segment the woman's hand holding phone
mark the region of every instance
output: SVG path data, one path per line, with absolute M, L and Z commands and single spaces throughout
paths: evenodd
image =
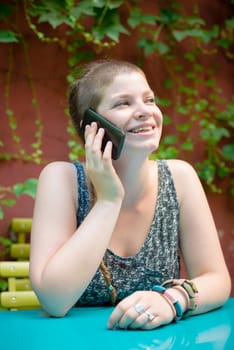
M 116 201 L 123 200 L 124 194 L 124 189 L 122 184 L 113 166 L 112 161 L 112 142 L 110 141 L 107 142 L 103 151 L 102 150 L 102 144 L 105 131 L 102 127 L 98 129 L 97 123 L 92 121 L 91 125 L 86 125 L 84 137 L 85 137 L 86 163 L 86 167 L 88 174 L 95 189 L 97 200 Z
M 99 128 L 103 128 L 105 131 L 102 141 L 102 143 L 101 148 L 103 152 L 108 141 L 112 141 L 112 158 L 116 160 L 120 157 L 124 143 L 125 137 L 125 135 L 121 129 L 91 108 L 89 108 L 85 110 L 84 115 L 81 126 L 81 132 L 84 137 L 85 129 L 86 125 L 91 125 L 92 122 L 96 122 L 98 127 Z

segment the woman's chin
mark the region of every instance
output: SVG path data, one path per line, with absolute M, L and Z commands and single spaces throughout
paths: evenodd
M 126 147 L 124 147 L 123 152 L 130 153 L 134 153 L 135 157 L 136 156 L 136 152 L 139 154 L 147 156 L 151 154 L 153 152 L 157 150 L 159 146 L 159 142 L 155 142 L 155 139 L 154 142 L 145 142 L 144 144 L 136 143 L 126 144 Z

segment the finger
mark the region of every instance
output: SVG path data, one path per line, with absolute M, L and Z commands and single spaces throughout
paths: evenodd
M 161 317 L 156 314 L 151 313 L 156 316 L 151 320 L 147 319 L 149 320 L 140 328 L 143 330 L 149 330 L 159 328 L 159 327 L 165 325 L 163 324 L 167 324 L 161 319 Z
M 102 148 L 102 142 L 104 134 L 104 129 L 99 129 L 95 137 L 94 138 L 93 143 L 88 152 L 88 157 L 91 159 L 93 167 L 94 168 L 96 172 L 97 171 L 103 170 L 103 160 L 101 146 Z
M 123 310 L 121 313 L 121 310 L 116 310 L 116 308 L 115 308 L 110 317 L 107 324 L 107 328 L 110 329 L 114 329 L 118 324 L 119 318 L 120 320 L 123 314 Z
M 96 134 L 97 130 L 97 125 L 94 121 L 91 125 L 86 125 L 85 130 L 85 144 L 88 144 L 89 145 L 93 143 L 93 139 Z
M 93 164 L 91 155 L 91 151 L 94 139 L 96 132 L 96 127 L 95 123 L 92 123 L 92 125 L 86 125 L 85 132 L 85 144 L 86 162 L 86 167 L 88 168 L 92 168 Z
M 96 123 L 92 123 L 92 125 L 88 131 L 87 130 L 85 147 L 86 153 L 86 163 L 87 169 L 91 169 L 94 168 L 97 170 L 100 166 L 100 160 L 102 155 L 101 148 L 102 141 L 104 133 L 104 129 L 99 129 L 97 132 L 97 127 Z
M 127 297 L 127 298 L 121 301 L 115 308 L 111 314 L 109 318 L 107 326 L 109 329 L 113 329 L 116 325 L 118 325 L 121 319 L 126 312 L 127 310 L 132 309 L 132 302 L 129 302 L 129 297 Z M 132 317 L 136 317 L 136 313 L 135 311 L 135 316 Z
M 141 329 L 146 330 L 154 329 L 164 325 L 168 324 L 172 322 L 172 318 L 170 317 L 165 317 L 165 314 L 159 315 L 154 311 L 153 311 L 150 309 L 149 309 L 144 313 L 146 314 L 148 318 L 148 322 L 145 323 L 141 328 Z
M 133 319 L 131 323 L 129 323 L 128 328 L 131 329 L 142 329 L 144 325 L 146 325 L 148 321 L 148 317 L 146 313 L 144 311 L 143 313 L 137 316 L 137 318 Z
M 134 327 L 132 328 L 140 328 L 148 321 L 148 317 L 145 314 L 145 310 L 143 305 L 139 304 L 136 304 L 134 305 L 126 310 L 126 311 L 120 319 L 118 323 L 119 328 L 125 328 L 123 329 L 131 328 L 132 324 L 134 324 Z
M 112 157 L 112 151 L 113 145 L 111 141 L 108 141 L 106 144 L 103 154 L 103 159 L 106 160 L 110 160 Z
M 149 322 L 152 322 L 156 316 L 159 316 L 155 313 L 150 312 L 150 309 L 147 309 L 146 311 L 142 308 L 144 311 L 139 313 L 139 317 L 138 317 L 130 324 L 129 328 L 134 329 L 141 328 Z M 135 309 L 137 309 L 136 306 L 138 305 L 135 305 Z
M 104 134 L 105 132 L 103 128 L 99 128 L 93 140 L 92 150 L 94 154 L 99 154 L 101 152 L 101 148 Z

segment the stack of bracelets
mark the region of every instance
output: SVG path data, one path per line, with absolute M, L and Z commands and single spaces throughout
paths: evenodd
M 186 318 L 194 312 L 198 305 L 198 298 L 199 294 L 196 286 L 191 280 L 183 279 L 172 279 L 166 281 L 161 285 L 157 285 L 153 286 L 152 290 L 161 294 L 171 306 L 174 316 L 174 321 L 178 321 L 182 318 Z M 186 310 L 183 314 L 183 310 L 178 300 L 174 298 L 174 297 L 166 288 L 174 288 L 179 290 L 184 296 L 187 302 Z

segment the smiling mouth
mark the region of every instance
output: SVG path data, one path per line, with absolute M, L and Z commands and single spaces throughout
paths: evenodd
M 139 133 L 152 131 L 154 128 L 151 126 L 143 126 L 141 127 L 137 127 L 130 130 L 127 132 L 133 133 L 137 133 L 135 134 Z

